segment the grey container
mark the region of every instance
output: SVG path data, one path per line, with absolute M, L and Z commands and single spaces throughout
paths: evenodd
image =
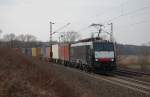
M 46 47 L 41 47 L 41 52 L 40 52 L 42 57 L 45 58 L 46 58 Z
M 32 49 L 30 48 L 26 48 L 26 55 L 28 56 L 32 56 Z
M 92 44 L 92 42 L 85 42 L 83 43 L 79 43 L 73 44 L 71 45 L 70 58 L 71 63 L 72 62 L 84 64 L 90 64 L 91 62 L 91 60 L 92 56 L 91 58 L 92 54 L 91 50 Z

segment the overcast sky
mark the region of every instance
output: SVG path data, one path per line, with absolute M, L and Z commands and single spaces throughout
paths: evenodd
M 74 31 L 78 31 L 81 36 L 80 38 L 90 37 L 90 36 L 92 32 L 96 32 L 96 29 L 88 26 L 93 23 L 102 23 L 106 25 L 108 23 L 113 22 L 114 26 L 114 34 L 116 41 L 120 43 L 131 44 L 137 44 L 139 45 L 143 43 L 148 43 L 150 40 L 150 0 L 0 0 L 0 29 L 3 30 L 3 34 L 12 33 L 19 34 L 26 33 L 35 35 L 38 39 L 44 41 L 48 41 L 49 39 L 49 21 L 55 22 L 55 25 L 53 25 L 53 31 L 57 30 L 57 29 L 66 24 L 69 22 L 71 23 L 69 26 L 62 30 L 60 32 L 72 30 Z M 57 35 L 54 35 L 54 39 L 58 39 L 59 35 L 55 34 Z M 108 32 L 109 30 L 110 29 L 106 27 Z

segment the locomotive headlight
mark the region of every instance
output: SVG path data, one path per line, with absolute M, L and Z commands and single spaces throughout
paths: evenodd
M 111 61 L 114 61 L 114 59 L 111 59 Z
M 98 59 L 95 60 L 98 61 Z

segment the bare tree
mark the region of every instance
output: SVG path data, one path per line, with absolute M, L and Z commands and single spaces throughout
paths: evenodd
M 6 41 L 11 41 L 16 39 L 16 35 L 12 33 L 4 35 L 3 39 Z
M 26 42 L 31 42 L 36 41 L 36 37 L 32 35 L 27 34 L 25 35 L 26 39 Z
M 0 29 L 0 38 L 1 38 L 1 34 L 4 32 Z M 1 39 L 0 40 L 1 42 Z
M 26 34 L 25 37 L 26 38 L 25 43 L 26 41 L 25 45 L 26 47 L 30 47 L 34 45 L 35 45 L 36 41 L 36 37 L 32 35 L 28 34 Z
M 64 32 L 62 36 L 63 36 L 62 39 L 65 43 L 66 42 L 70 43 L 76 41 L 80 35 L 76 32 L 74 31 L 67 31 L 69 32 Z
M 26 35 L 22 34 L 17 36 L 17 40 L 24 42 L 31 42 L 36 41 L 36 37 L 32 35 L 28 34 L 24 34 Z
M 1 35 L 3 31 L 0 29 L 0 35 Z
M 148 43 L 148 46 L 150 46 L 150 40 Z
M 21 34 L 16 37 L 16 38 L 19 42 L 19 45 L 18 43 L 19 47 L 26 47 L 26 36 L 23 34 Z
M 0 29 L 0 37 L 1 39 L 1 35 L 3 31 Z M 0 48 L 2 43 L 0 38 L 0 40 Z
M 8 34 L 7 34 L 3 36 L 4 41 L 6 41 L 8 43 L 9 47 L 14 47 L 14 42 L 16 39 L 16 35 L 12 33 Z
M 26 36 L 23 34 L 17 36 L 17 40 L 20 41 L 25 42 L 26 40 Z
M 28 47 L 33 45 L 37 45 L 35 44 L 36 40 L 36 37 L 32 35 L 28 34 L 24 34 L 26 35 L 22 34 L 17 36 L 15 34 L 11 33 L 12 34 L 7 34 L 3 36 L 3 40 L 7 43 L 5 43 L 7 48 L 8 47 Z

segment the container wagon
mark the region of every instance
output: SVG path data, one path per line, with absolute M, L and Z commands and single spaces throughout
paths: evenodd
M 32 50 L 32 57 L 36 57 L 36 48 L 31 48 Z
M 58 63 L 60 59 L 59 58 L 59 44 L 54 44 L 56 45 L 52 45 L 52 56 L 53 62 L 54 62 Z
M 41 48 L 37 47 L 38 48 L 32 48 L 32 56 L 38 60 L 41 59 Z
M 39 58 L 41 57 L 41 48 L 36 48 L 36 57 Z
M 41 51 L 40 54 L 42 58 L 46 58 L 46 47 L 41 47 Z
M 38 48 L 28 48 L 24 49 L 23 47 L 22 52 L 26 55 L 32 56 L 37 58 L 44 57 L 47 61 L 51 61 L 52 58 L 52 61 L 58 63 L 62 63 L 66 65 L 82 69 L 83 70 L 90 71 L 88 70 L 97 71 L 106 71 L 106 72 L 115 70 L 116 68 L 116 57 L 115 46 L 113 42 L 106 41 L 100 40 L 93 40 L 95 41 L 90 41 L 86 42 L 84 41 L 71 44 L 58 44 L 52 45 L 52 49 L 51 47 L 47 47 L 43 48 L 44 47 Z
M 60 44 L 59 47 L 59 56 L 61 63 L 66 65 L 69 64 L 70 58 L 70 44 Z
M 46 47 L 46 61 L 51 61 L 52 57 L 50 54 L 52 51 L 51 47 Z
M 32 55 L 32 49 L 30 48 L 26 48 L 26 55 L 31 57 Z
M 21 52 L 25 55 L 26 48 L 21 48 Z

